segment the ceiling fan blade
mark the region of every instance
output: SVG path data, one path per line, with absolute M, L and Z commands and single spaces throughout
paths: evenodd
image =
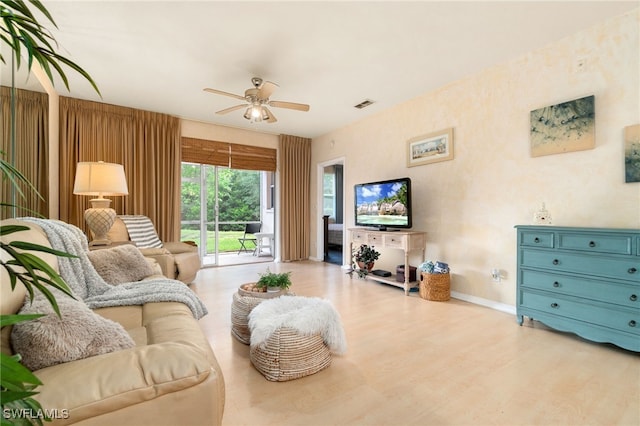
M 258 99 L 268 99 L 275 90 L 275 89 L 279 87 L 278 85 L 274 83 L 269 81 L 265 81 L 259 88 L 258 94 L 257 92 Z
M 309 111 L 310 107 L 309 105 L 297 103 L 290 102 L 276 101 L 271 101 L 270 100 L 269 105 L 274 107 L 291 109 L 295 110 L 304 111 Z
M 268 119 L 264 120 L 268 123 L 273 123 L 277 122 L 277 120 L 273 113 L 265 106 L 263 106 L 263 111 L 267 114 L 268 118 Z
M 205 88 L 204 91 L 215 94 L 232 97 L 241 100 L 245 100 L 245 97 L 243 96 L 230 93 L 218 90 L 217 89 Z
M 242 105 L 238 105 L 221 110 L 216 112 L 216 114 L 221 114 L 219 115 L 227 114 L 227 113 L 235 111 L 239 109 L 246 108 L 247 106 L 247 104 L 240 104 Z

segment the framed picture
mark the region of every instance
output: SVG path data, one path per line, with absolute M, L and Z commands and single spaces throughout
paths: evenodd
M 624 137 L 625 175 L 625 183 L 640 182 L 640 124 L 625 127 L 624 132 Z
M 453 159 L 453 128 L 449 128 L 410 139 L 407 143 L 407 167 L 411 167 L 416 166 Z
M 595 148 L 595 98 L 594 95 L 538 109 L 530 112 L 530 128 L 531 156 L 535 157 L 591 149 Z

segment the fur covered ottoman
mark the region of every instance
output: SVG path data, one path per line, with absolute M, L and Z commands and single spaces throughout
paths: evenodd
M 270 381 L 285 381 L 299 378 L 319 372 L 331 364 L 331 354 L 343 354 L 346 350 L 346 341 L 342 324 L 338 313 L 328 300 L 296 296 L 288 296 L 264 301 L 254 308 L 249 315 L 249 327 L 251 335 L 250 350 L 250 359 L 255 368 Z

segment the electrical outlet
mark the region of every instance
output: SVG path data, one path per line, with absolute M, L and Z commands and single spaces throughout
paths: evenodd
M 494 282 L 501 282 L 501 273 L 499 269 L 495 269 L 495 268 L 491 270 L 491 276 Z
M 575 73 L 583 73 L 587 71 L 588 66 L 588 62 L 586 58 L 580 58 L 576 60 L 575 67 Z

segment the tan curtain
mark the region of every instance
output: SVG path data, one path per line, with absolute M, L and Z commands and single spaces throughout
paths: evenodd
M 281 134 L 279 142 L 279 185 L 281 197 L 280 201 L 281 207 L 280 211 L 281 257 L 282 261 L 291 261 L 308 259 L 310 248 L 310 205 L 311 139 Z
M 73 195 L 76 166 L 79 161 L 104 161 L 123 165 L 130 195 L 109 197 L 112 201 L 111 207 L 119 214 L 141 214 L 150 217 L 163 241 L 176 241 L 180 237 L 180 119 L 168 115 L 64 97 L 60 97 L 60 219 L 88 231 L 83 216 L 84 211 L 90 207 L 89 202 L 90 197 Z
M 0 104 L 2 117 L 1 138 L 1 149 L 5 154 L 3 159 L 13 164 L 34 186 L 44 199 L 40 199 L 31 189 L 24 185 L 19 186 L 27 198 L 21 198 L 18 193 L 12 201 L 11 183 L 3 178 L 1 184 L 2 198 L 2 203 L 14 204 L 25 208 L 20 208 L 15 211 L 15 216 L 32 216 L 40 214 L 48 218 L 48 175 L 49 171 L 48 162 L 49 157 L 48 124 L 48 94 L 20 89 L 15 89 L 15 149 L 13 149 L 11 139 L 11 87 L 1 86 L 0 91 Z M 13 210 L 9 208 L 2 208 L 1 215 L 2 219 L 14 216 Z

